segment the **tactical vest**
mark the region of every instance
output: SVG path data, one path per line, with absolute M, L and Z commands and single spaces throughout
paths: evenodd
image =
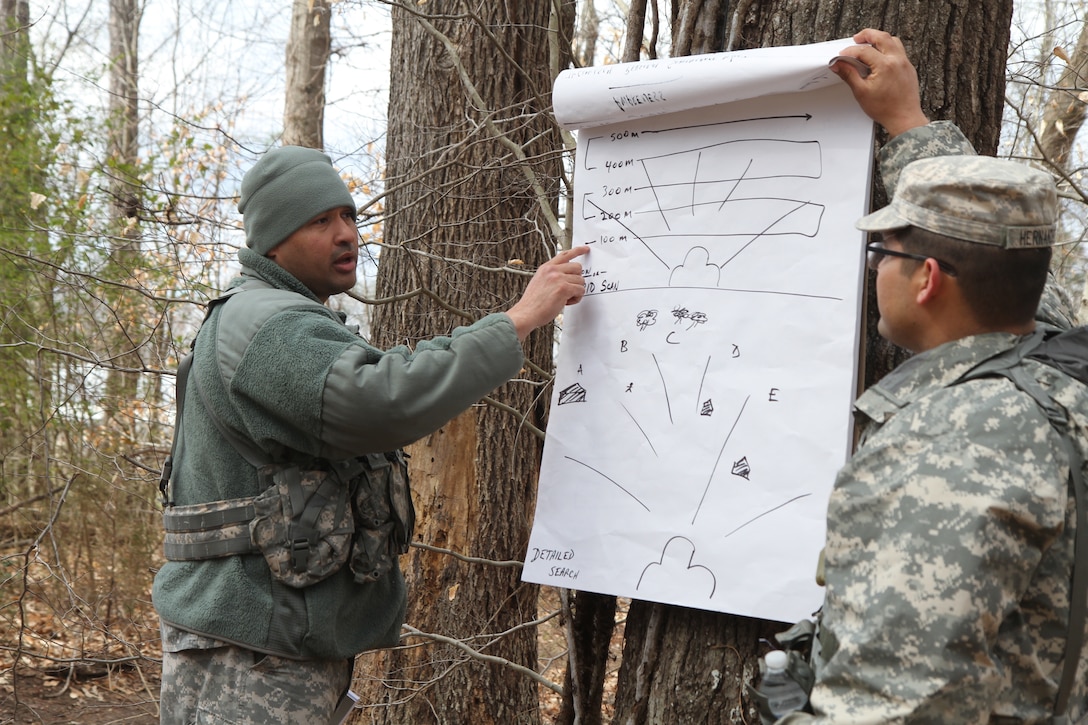
M 415 513 L 410 494 L 406 457 L 402 451 L 369 454 L 357 458 L 337 461 L 318 458 L 286 462 L 272 462 L 260 449 L 217 418 L 192 369 L 193 351 L 179 363 L 177 378 L 177 408 L 173 443 L 159 482 L 164 508 L 164 556 L 171 561 L 190 561 L 261 553 L 275 579 L 290 587 L 301 588 L 319 582 L 349 564 L 357 583 L 376 581 L 392 569 L 396 557 L 407 552 L 414 528 Z M 173 460 L 183 445 L 182 418 L 186 388 L 191 381 L 219 432 L 257 472 L 261 492 L 257 496 L 182 506 L 174 505 L 171 493 Z M 262 282 L 247 282 L 212 301 L 207 313 L 233 295 L 253 288 L 267 288 Z

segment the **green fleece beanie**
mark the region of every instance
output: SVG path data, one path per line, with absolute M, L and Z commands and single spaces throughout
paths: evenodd
M 343 206 L 356 210 L 356 206 L 345 184 L 333 166 L 329 157 L 318 150 L 296 146 L 286 146 L 269 150 L 243 177 L 238 210 L 242 213 L 247 246 L 261 255 L 265 255 L 310 220 L 323 212 Z

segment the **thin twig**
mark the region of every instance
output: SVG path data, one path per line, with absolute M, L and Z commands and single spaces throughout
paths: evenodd
M 512 561 L 493 560 L 463 555 L 448 549 L 437 547 L 419 542 L 411 542 L 410 546 L 433 552 L 447 555 L 467 563 L 481 564 L 498 567 L 515 568 L 523 567 L 524 562 L 510 560 Z
M 563 694 L 563 687 L 539 675 L 536 671 L 501 657 L 484 654 L 456 639 L 433 633 L 425 633 L 404 623 L 403 627 L 410 635 L 450 645 L 468 654 L 470 658 L 489 663 L 503 666 L 525 675 L 537 683 L 561 695 Z

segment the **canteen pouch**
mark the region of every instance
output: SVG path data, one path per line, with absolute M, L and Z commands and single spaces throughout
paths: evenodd
M 263 491 L 253 501 L 254 517 L 250 524 L 250 534 L 253 544 L 261 551 L 275 579 L 291 587 L 300 588 L 320 582 L 341 569 L 351 555 L 354 526 L 351 502 L 352 481 L 363 469 L 358 460 L 336 461 L 321 461 L 321 467 L 303 468 L 295 464 L 271 464 L 258 468 L 258 477 Z
M 815 674 L 810 663 L 812 646 L 815 633 L 815 623 L 810 620 L 800 620 L 787 631 L 776 634 L 775 638 L 788 656 L 787 673 L 793 680 L 801 685 L 805 692 L 811 694 L 815 679 Z M 756 704 L 762 725 L 772 725 L 777 719 L 771 712 L 766 699 L 759 691 L 757 685 L 764 675 L 766 667 L 761 657 L 759 663 L 759 672 L 755 681 L 746 685 L 748 695 Z M 808 705 L 803 710 L 809 712 Z
M 358 583 L 377 581 L 392 569 L 398 556 L 407 553 L 414 529 L 415 513 L 409 486 L 406 454 L 399 450 L 394 452 L 369 454 L 358 459 L 364 469 L 355 489 L 354 508 L 356 535 L 351 555 L 350 566 Z

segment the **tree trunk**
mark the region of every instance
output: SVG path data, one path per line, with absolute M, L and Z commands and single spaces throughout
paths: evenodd
M 141 17 L 140 4 L 135 0 L 110 0 L 110 19 L 109 26 L 111 66 L 110 73 L 110 102 L 109 157 L 122 171 L 115 176 L 111 190 L 114 213 L 119 219 L 134 219 L 139 211 L 135 184 L 130 170 L 138 161 L 139 126 L 138 89 L 139 70 L 138 61 L 138 34 Z
M 388 143 L 386 244 L 379 263 L 378 296 L 383 297 L 419 290 L 427 292 L 377 310 L 372 331 L 377 344 L 413 343 L 510 306 L 524 287 L 526 277 L 513 270 L 534 267 L 553 255 L 562 231 L 556 222 L 562 143 L 550 115 L 549 23 L 554 0 L 524 0 L 516 4 L 435 0 L 394 5 Z M 426 636 L 430 633 L 462 642 L 470 649 L 536 669 L 536 629 L 517 626 L 536 619 L 537 586 L 520 583 L 520 567 L 470 564 L 446 554 L 415 548 L 404 560 L 410 591 L 408 624 L 426 634 L 406 637 L 407 648 L 360 658 L 355 686 L 374 707 L 367 716 L 375 723 L 539 723 L 536 683 L 505 666 L 468 657 L 465 650 Z M 484 403 L 409 448 L 412 483 L 418 514 L 416 540 L 431 546 L 490 560 L 520 560 L 525 553 L 542 445 L 529 426 L 541 428 L 549 393 L 536 369 L 551 370 L 552 330 L 535 331 L 524 344 L 527 363 L 520 380 L 504 385 L 491 396 L 518 416 Z M 365 680 L 382 676 L 381 667 L 388 670 L 384 684 Z M 558 35 L 569 40 L 573 28 L 565 27 Z
M 139 0 L 110 0 L 109 32 L 110 44 L 110 78 L 108 148 L 110 207 L 116 247 L 113 258 L 125 282 L 136 285 L 140 276 L 141 230 L 139 224 L 140 211 L 139 142 L 138 39 L 142 12 Z M 146 321 L 140 300 L 135 296 L 121 294 L 109 302 L 110 312 L 118 322 L 115 339 L 111 340 L 111 358 L 117 367 L 138 370 L 143 367 L 137 349 L 143 340 Z M 130 412 L 132 401 L 137 400 L 140 379 L 137 373 L 113 369 L 108 372 L 105 406 L 112 431 L 126 433 L 135 440 Z
M 1088 105 L 1088 44 L 1088 25 L 1083 25 L 1071 57 L 1063 50 L 1055 48 L 1054 55 L 1062 59 L 1067 66 L 1058 79 L 1057 85 L 1049 90 L 1038 137 L 1038 150 L 1043 162 L 1056 170 L 1058 174 L 1071 178 L 1075 176 L 1075 170 L 1071 166 L 1071 153 L 1074 142 L 1084 123 Z M 1076 312 L 1083 321 L 1088 315 L 1088 277 L 1083 282 Z M 1051 267 L 1059 271 L 1068 257 L 1079 258 L 1079 254 L 1071 255 L 1067 253 L 1055 255 Z
M 325 81 L 331 49 L 331 13 L 329 0 L 293 0 L 291 27 L 286 50 L 286 78 L 283 144 L 303 146 L 318 149 L 323 148 L 323 125 L 325 101 Z
M 596 6 L 591 2 L 583 2 L 579 11 L 578 25 L 573 41 L 573 58 L 576 65 L 580 67 L 586 67 L 594 65 L 596 56 L 596 50 L 600 21 Z
M 1041 125 L 1039 147 L 1044 160 L 1067 173 L 1073 143 L 1084 122 L 1088 104 L 1088 96 L 1085 89 L 1088 85 L 1088 24 L 1082 28 L 1072 56 L 1061 51 L 1066 67 L 1059 79 L 1056 87 L 1051 90 L 1046 101 L 1043 121 Z
M 49 319 L 48 303 L 52 298 L 52 278 L 42 282 L 35 269 L 14 262 L 5 254 L 0 265 L 0 421 L 0 498 L 31 497 L 49 488 L 44 475 L 47 432 L 37 411 L 42 409 L 42 400 L 46 400 L 53 380 L 35 377 L 37 361 L 29 346 L 23 347 L 18 342 L 34 340 L 43 321 Z M 0 247 L 9 245 L 20 252 L 32 252 L 48 245 L 47 234 L 19 232 L 29 228 L 25 201 L 29 190 L 42 189 L 40 176 L 44 173 L 36 131 L 42 127 L 35 109 L 40 103 L 29 75 L 30 31 L 29 6 L 26 0 L 0 0 L 0 124 L 6 131 L 0 139 L 0 163 L 8 171 L 0 177 L 0 218 L 7 220 L 0 232 Z
M 993 153 L 997 146 L 1005 84 L 1005 58 L 1011 19 L 1011 0 L 980 3 L 973 0 L 932 0 L 920 3 L 888 2 L 879 5 L 861 0 L 741 0 L 727 8 L 711 0 L 681 0 L 673 5 L 674 48 L 689 49 L 691 53 L 800 44 L 848 37 L 864 27 L 881 28 L 901 37 L 920 75 L 923 109 L 933 119 L 954 119 L 981 153 Z M 714 724 L 759 721 L 743 690 L 744 681 L 753 678 L 759 656 L 768 648 L 759 641 L 787 628 L 784 624 L 634 601 L 628 619 L 613 723 L 628 725 L 687 722 Z M 876 381 L 904 358 L 906 353 L 883 342 L 875 331 L 875 302 L 870 302 L 867 318 L 866 384 Z M 887 203 L 882 187 L 873 196 L 873 208 Z
M 694 723 L 705 725 L 729 725 L 746 722 L 758 722 L 758 716 L 748 703 L 743 686 L 756 675 L 758 657 L 767 650 L 759 641 L 785 629 L 781 624 L 749 618 L 633 600 L 626 625 L 624 647 L 613 723 L 626 725 Z
M 581 591 L 573 592 L 569 593 L 571 605 L 570 638 L 572 649 L 568 656 L 568 665 L 564 680 L 564 692 L 560 710 L 554 725 L 600 725 L 603 721 L 602 705 L 604 698 L 604 684 L 610 662 L 610 649 L 617 610 L 617 597 Z
M 15 83 L 25 83 L 27 79 L 30 47 L 29 37 L 30 19 L 29 0 L 0 0 L 0 85 L 7 87 Z

